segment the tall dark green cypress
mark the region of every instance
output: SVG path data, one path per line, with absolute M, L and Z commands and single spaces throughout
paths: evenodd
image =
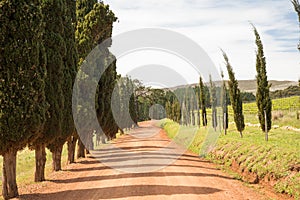
M 106 59 L 110 59 L 114 60 L 111 64 L 106 70 L 100 79 L 98 89 L 99 89 L 98 98 L 99 109 L 95 110 L 98 116 L 99 123 L 105 135 L 110 139 L 115 138 L 118 131 L 118 126 L 115 121 L 113 115 L 111 107 L 111 103 L 112 93 L 115 86 L 117 77 L 116 68 L 116 63 L 115 58 L 110 52 L 109 55 Z
M 268 140 L 268 132 L 271 128 L 272 124 L 272 102 L 270 96 L 270 85 L 267 80 L 266 63 L 263 49 L 263 45 L 259 34 L 256 28 L 253 25 L 254 32 L 256 39 L 255 43 L 256 43 L 258 50 L 257 48 L 256 57 L 256 68 L 257 74 L 256 78 L 257 84 L 256 101 L 258 109 L 258 115 L 260 124 L 263 131 L 266 131 L 266 134 L 265 139 Z M 266 115 L 266 120 L 265 118 Z
M 112 11 L 110 10 L 108 5 L 106 5 L 102 2 L 98 2 L 95 0 L 90 1 L 88 0 L 77 0 L 76 3 L 77 23 L 76 34 L 76 41 L 78 50 L 79 58 L 79 67 L 86 57 L 95 47 L 106 39 L 111 37 L 113 23 L 117 19 Z M 112 90 L 113 87 L 116 82 L 116 65 L 114 61 L 108 68 L 103 75 L 99 83 L 96 106 L 99 121 L 102 127 L 107 134 L 111 134 L 111 132 L 114 132 L 117 127 L 112 117 L 112 112 L 110 106 L 110 102 Z M 113 57 L 110 52 L 106 49 L 103 55 L 99 55 L 99 62 L 103 64 L 109 62 Z M 81 140 L 83 138 L 79 138 L 78 143 L 78 148 L 77 157 L 85 157 L 84 146 Z M 94 78 L 98 76 L 96 74 L 95 77 L 88 77 L 90 78 Z M 81 114 L 85 114 L 83 110 Z M 100 96 L 104 94 L 107 96 Z M 103 85 L 106 87 L 101 87 Z
M 0 153 L 3 157 L 2 191 L 4 199 L 12 198 L 18 196 L 18 190 L 16 180 L 16 157 L 17 151 L 23 148 L 37 138 L 40 134 L 43 128 L 47 106 L 45 98 L 45 74 L 46 76 L 44 53 L 43 51 L 42 38 L 44 28 L 41 21 L 42 17 L 39 0 L 25 0 L 21 1 L 5 0 L 1 0 L 0 3 L 0 90 Z
M 173 118 L 175 122 L 180 123 L 181 115 L 181 109 L 180 104 L 178 100 L 175 100 L 172 106 L 172 108 L 174 115 L 173 113 L 174 118 Z
M 199 81 L 200 93 L 200 99 L 202 114 L 202 120 L 203 126 L 206 126 L 207 124 L 206 107 L 206 101 L 205 99 L 206 97 L 203 81 L 201 76 Z
M 238 87 L 238 82 L 235 77 L 232 67 L 229 62 L 229 60 L 225 52 L 223 51 L 222 51 L 229 77 L 229 83 L 228 81 L 230 95 L 230 99 L 234 114 L 234 119 L 236 126 L 236 127 L 239 132 L 241 137 L 243 137 L 243 135 L 242 133 L 245 127 L 244 120 L 243 110 L 243 106 L 241 96 L 240 91 Z
M 75 38 L 75 31 L 77 23 L 76 10 L 76 1 L 72 0 L 66 0 L 67 7 L 66 14 L 67 17 L 65 21 L 66 25 L 65 29 L 69 33 L 65 34 L 67 50 L 66 60 L 65 65 L 66 63 L 66 72 L 70 74 L 68 77 L 72 79 L 67 82 L 64 83 L 68 84 L 70 84 L 71 88 L 67 88 L 67 92 L 71 95 L 72 95 L 74 83 L 78 69 L 78 53 Z M 65 111 L 70 113 L 71 111 L 71 116 L 70 116 L 65 120 L 68 120 L 70 124 L 71 123 L 69 128 L 64 127 L 68 136 L 67 140 L 68 150 L 68 157 L 67 159 L 69 164 L 75 162 L 75 150 L 76 142 L 78 137 L 74 124 L 74 119 L 72 118 L 73 114 L 72 113 L 72 96 L 68 96 L 69 100 L 70 99 L 67 103 L 68 109 L 71 109 L 71 110 Z
M 222 80 L 221 97 L 222 116 L 223 122 L 222 121 L 223 125 L 224 133 L 226 135 L 228 127 L 228 109 L 227 94 L 227 90 L 226 83 L 224 79 L 224 74 L 222 70 L 221 72 L 221 76 L 223 80 Z
M 190 100 L 191 114 L 191 125 L 194 126 L 196 125 L 195 122 L 196 124 L 195 119 L 195 115 L 194 111 L 195 109 L 195 105 L 194 96 L 192 95 L 190 96 Z
M 216 91 L 216 87 L 213 81 L 212 80 L 211 74 L 209 77 L 210 87 L 210 97 L 212 112 L 212 126 L 215 130 L 215 132 L 218 124 L 217 119 L 217 107 L 216 109 L 217 104 Z
M 129 111 L 131 118 L 134 123 L 133 125 L 137 125 L 138 123 L 137 108 L 138 110 L 137 106 L 137 102 L 136 102 L 137 100 L 135 92 L 135 86 L 132 80 L 130 80 L 130 84 L 129 89 L 130 87 L 130 92 L 132 95 L 130 96 L 129 105 Z M 131 123 L 130 125 L 132 125 Z
M 64 75 L 64 57 L 66 54 L 66 48 L 63 36 L 64 32 L 64 27 L 63 20 L 65 5 L 63 0 L 43 0 L 41 7 L 43 15 L 43 21 L 45 25 L 45 33 L 43 36 L 43 43 L 45 47 L 46 56 L 47 60 L 46 64 L 47 74 L 45 89 L 46 93 L 46 99 L 49 105 L 46 117 L 46 121 L 43 133 L 31 146 L 35 149 L 36 157 L 36 166 L 35 181 L 44 181 L 44 169 L 46 158 L 45 147 L 63 134 L 62 130 L 64 103 L 63 85 Z M 53 155 L 56 152 L 52 149 L 50 149 Z M 56 170 L 54 165 L 52 170 Z
M 61 170 L 61 157 L 62 149 L 64 144 L 69 138 L 73 136 L 75 129 L 74 121 L 72 116 L 72 99 L 73 85 L 75 81 L 76 76 L 78 59 L 77 58 L 77 52 L 75 42 L 75 30 L 74 23 L 76 23 L 75 1 L 71 0 L 63 0 L 64 8 L 63 23 L 64 31 L 62 35 L 64 40 L 66 48 L 66 54 L 64 54 L 63 60 L 64 64 L 63 69 L 63 78 L 62 87 L 64 104 L 64 108 L 62 112 L 63 116 L 62 123 L 62 133 L 56 137 L 54 141 L 49 144 L 48 147 L 52 153 L 53 158 L 53 166 L 55 171 Z M 68 160 L 72 162 L 73 157 L 69 157 Z

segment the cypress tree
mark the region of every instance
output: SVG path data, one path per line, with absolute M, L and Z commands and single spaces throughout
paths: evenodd
M 76 40 L 76 44 L 78 52 L 78 65 L 80 66 L 85 58 L 92 49 L 90 46 L 86 45 L 87 42 L 92 43 L 92 38 L 87 34 L 85 33 L 87 32 L 85 24 L 89 24 L 85 17 L 93 8 L 94 4 L 96 4 L 98 0 L 77 0 L 76 3 L 76 19 L 77 19 L 75 35 Z M 75 134 L 75 137 L 72 138 L 73 140 L 70 145 L 70 151 L 74 149 L 73 148 L 74 144 L 76 144 L 76 138 L 78 141 L 77 158 L 85 157 L 85 152 L 84 145 L 81 140 L 81 138 L 77 135 L 79 134 Z M 82 115 L 87 114 L 85 113 L 90 111 L 88 111 L 84 112 L 83 110 L 79 109 L 78 110 L 78 115 L 79 113 Z M 84 127 L 84 123 L 79 126 Z M 73 154 L 71 151 L 69 154 Z
M 190 100 L 191 114 L 191 125 L 194 126 L 195 126 L 195 115 L 194 111 L 195 107 L 194 97 L 192 94 Z
M 74 23 L 76 23 L 76 16 L 75 9 L 76 5 L 74 0 L 64 0 L 65 9 L 63 10 L 64 14 L 63 21 L 64 31 L 62 36 L 65 42 L 66 49 L 66 53 L 63 58 L 64 63 L 63 74 L 62 90 L 64 95 L 64 104 L 62 126 L 62 134 L 55 138 L 56 139 L 47 146 L 53 154 L 53 165 L 55 171 L 61 170 L 61 157 L 62 149 L 64 144 L 68 139 L 75 140 L 72 138 L 75 131 L 75 127 L 72 112 L 72 98 L 73 86 L 76 76 L 78 59 L 77 58 L 77 52 L 75 42 L 75 30 Z M 68 146 L 69 151 L 68 152 L 68 162 L 70 163 L 74 162 L 74 146 Z
M 46 94 L 46 99 L 49 105 L 49 108 L 47 112 L 45 126 L 43 132 L 38 139 L 30 145 L 35 149 L 36 159 L 36 164 L 35 181 L 41 181 L 45 180 L 44 175 L 44 170 L 46 159 L 45 147 L 53 142 L 57 138 L 61 137 L 63 133 L 62 127 L 64 111 L 64 101 L 63 86 L 62 88 L 64 77 L 64 58 L 66 54 L 66 49 L 65 42 L 63 37 L 64 31 L 63 17 L 65 13 L 65 5 L 63 0 L 55 0 L 51 1 L 47 0 L 43 0 L 41 7 L 43 15 L 43 21 L 45 25 L 45 33 L 43 36 L 43 43 L 44 43 L 47 61 L 46 63 L 47 75 L 45 88 Z M 55 158 L 57 153 L 57 149 L 50 148 L 53 158 Z M 53 170 L 61 170 L 56 168 L 55 159 L 53 159 Z
M 299 0 L 292 0 L 292 5 L 293 3 L 294 8 L 298 15 L 299 29 L 300 27 L 300 5 Z M 299 52 L 300 50 L 300 42 L 299 40 L 298 47 Z
M 190 98 L 187 93 L 187 90 L 186 92 L 185 99 L 186 113 L 185 111 L 186 120 L 186 124 L 187 126 L 191 125 L 191 109 Z
M 173 108 L 174 116 L 174 121 L 177 121 L 175 122 L 180 123 L 181 115 L 181 109 L 180 104 L 178 100 L 175 100 L 175 102 L 172 107 Z
M 201 104 L 200 97 L 200 87 L 198 86 L 195 87 L 196 92 L 196 96 L 197 100 L 196 101 L 198 106 L 197 111 L 197 124 L 200 129 L 200 126 L 201 122 L 200 115 Z
M 297 12 L 298 16 L 299 24 L 300 22 L 300 5 L 299 0 L 292 0 L 292 3 L 296 12 Z
M 76 3 L 77 27 L 76 30 L 76 41 L 78 50 L 79 60 L 79 65 L 81 65 L 86 56 L 99 44 L 111 36 L 113 23 L 117 19 L 114 14 L 109 8 L 109 6 L 95 0 L 90 1 L 88 0 L 77 0 Z M 113 88 L 116 81 L 116 64 L 114 61 L 106 70 L 100 80 L 97 95 L 96 109 L 98 114 L 98 119 L 101 125 L 103 130 L 106 134 L 111 135 L 111 132 L 114 132 L 117 127 L 113 119 L 111 110 L 110 105 L 111 94 L 113 90 L 110 88 Z M 107 48 L 103 53 L 103 55 L 99 55 L 99 59 L 98 60 L 99 64 L 103 66 L 105 62 L 109 62 L 113 59 L 116 59 L 109 52 Z M 77 157 L 85 157 L 84 148 L 83 142 L 80 140 L 84 138 L 78 138 L 78 148 Z M 88 115 L 89 111 L 79 111 L 84 115 Z M 95 73 L 95 77 L 88 77 L 94 79 L 98 76 Z M 87 135 L 93 133 L 88 133 Z M 106 96 L 102 96 L 105 94 Z
M 67 53 L 65 63 L 65 75 L 69 74 L 69 81 L 65 81 L 65 85 L 64 89 L 69 95 L 64 98 L 68 99 L 66 103 L 67 108 L 65 112 L 68 117 L 66 117 L 64 127 L 65 135 L 67 140 L 68 150 L 68 156 L 67 160 L 69 164 L 75 162 L 75 149 L 76 143 L 78 136 L 76 132 L 74 122 L 72 110 L 72 95 L 74 83 L 78 69 L 78 53 L 76 45 L 75 36 L 75 32 L 77 20 L 76 13 L 76 1 L 72 0 L 66 0 L 66 15 L 65 24 L 66 24 L 65 28 L 65 32 L 66 32 L 64 36 L 66 41 Z
M 181 104 L 181 114 L 182 112 L 181 117 L 181 125 L 185 125 L 186 123 L 186 109 L 184 100 Z
M 256 57 L 256 68 L 257 74 L 256 78 L 257 84 L 256 101 L 258 109 L 258 115 L 260 124 L 263 131 L 266 131 L 266 134 L 265 139 L 268 140 L 268 132 L 271 128 L 272 122 L 272 101 L 271 101 L 269 93 L 270 86 L 267 79 L 266 64 L 263 48 L 263 45 L 258 32 L 256 28 L 253 25 L 254 32 L 256 39 L 255 43 L 256 43 L 258 50 L 257 48 Z M 266 118 L 265 120 L 265 116 L 266 114 Z M 267 124 L 264 123 L 267 122 Z
M 203 126 L 206 126 L 207 124 L 206 107 L 206 99 L 205 101 L 206 96 L 204 86 L 202 79 L 202 78 L 201 76 L 199 81 L 200 93 L 200 99 L 202 114 L 202 120 Z
M 46 74 L 42 38 L 44 28 L 41 21 L 42 17 L 39 0 L 25 0 L 21 1 L 3 0 L 0 3 L 0 65 L 0 153 L 3 157 L 2 191 L 4 199 L 12 198 L 18 196 L 18 190 L 16 180 L 16 155 L 18 150 L 20 150 L 37 138 L 43 129 L 47 106 L 45 98 L 45 76 Z
M 216 132 L 217 124 L 217 110 L 216 105 L 217 107 L 216 89 L 215 84 L 213 83 L 211 75 L 209 76 L 210 86 L 210 95 L 211 93 L 210 97 L 212 112 L 212 125 Z
M 99 92 L 97 94 L 98 98 L 96 104 L 97 102 L 98 107 L 96 110 L 96 112 L 98 116 L 98 120 L 104 134 L 110 139 L 115 138 L 116 134 L 118 130 L 118 127 L 114 120 L 111 108 L 111 102 L 112 94 L 116 80 L 116 62 L 114 61 L 106 70 L 102 76 L 99 82 L 98 89 Z M 116 60 L 115 59 L 111 53 L 110 55 L 112 60 Z M 106 57 L 103 61 L 105 61 Z
M 167 117 L 167 118 L 172 119 L 173 119 L 172 113 L 173 115 L 172 111 L 171 104 L 169 100 L 166 102 L 165 108 Z
M 235 75 L 233 71 L 232 67 L 229 62 L 229 60 L 225 52 L 223 51 L 222 51 L 229 77 L 229 83 L 228 81 L 230 95 L 230 99 L 232 106 L 234 114 L 234 119 L 236 126 L 237 130 L 240 132 L 240 136 L 243 137 L 243 135 L 242 133 L 245 127 L 244 121 L 243 108 L 241 96 L 240 91 L 238 87 L 238 82 L 235 78 Z
M 227 104 L 228 106 L 227 97 L 227 90 L 226 83 L 225 83 L 223 71 L 221 71 L 221 76 L 223 80 L 222 82 L 221 95 L 221 100 L 222 114 L 223 124 L 224 134 L 226 135 L 228 127 L 228 109 Z

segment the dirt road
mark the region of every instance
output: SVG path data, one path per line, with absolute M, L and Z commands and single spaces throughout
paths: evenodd
M 52 200 L 95 199 L 153 199 L 157 200 L 164 199 L 190 199 L 232 199 L 236 200 L 253 199 L 253 200 L 274 198 L 279 199 L 272 194 L 263 195 L 258 191 L 245 186 L 242 182 L 235 180 L 221 171 L 216 169 L 215 165 L 198 158 L 197 155 L 187 152 L 181 155 L 181 149 L 170 142 L 164 131 L 155 127 L 148 123 L 141 124 L 141 128 L 136 129 L 129 134 L 124 135 L 115 141 L 113 145 L 109 145 L 103 149 L 93 152 L 94 158 L 81 159 L 78 163 L 70 165 L 63 171 L 51 175 L 48 181 L 41 184 L 33 184 L 20 189 L 20 199 L 37 200 L 43 199 Z

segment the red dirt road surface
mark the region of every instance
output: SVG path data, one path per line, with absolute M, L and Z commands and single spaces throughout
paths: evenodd
M 37 200 L 69 200 L 78 199 L 82 200 L 87 199 L 144 199 L 155 200 L 184 199 L 188 200 L 195 199 L 230 199 L 239 200 L 251 199 L 255 200 L 262 199 L 283 199 L 271 192 L 264 192 L 253 189 L 246 186 L 241 182 L 232 178 L 232 177 L 217 169 L 215 165 L 205 160 L 201 159 L 196 155 L 188 152 L 181 154 L 182 149 L 171 142 L 167 137 L 164 131 L 148 123 L 142 123 L 139 128 L 134 129 L 130 134 L 125 134 L 113 142 L 113 144 L 92 152 L 93 157 L 81 160 L 74 164 L 67 166 L 67 169 L 60 172 L 51 174 L 46 182 L 39 184 L 34 184 L 20 188 L 20 199 Z

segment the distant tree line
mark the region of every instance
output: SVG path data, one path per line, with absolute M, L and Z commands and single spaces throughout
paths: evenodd
M 281 98 L 289 97 L 294 96 L 300 96 L 300 86 L 289 86 L 289 87 L 282 90 L 278 90 L 271 92 L 270 91 L 270 95 L 272 99 Z

